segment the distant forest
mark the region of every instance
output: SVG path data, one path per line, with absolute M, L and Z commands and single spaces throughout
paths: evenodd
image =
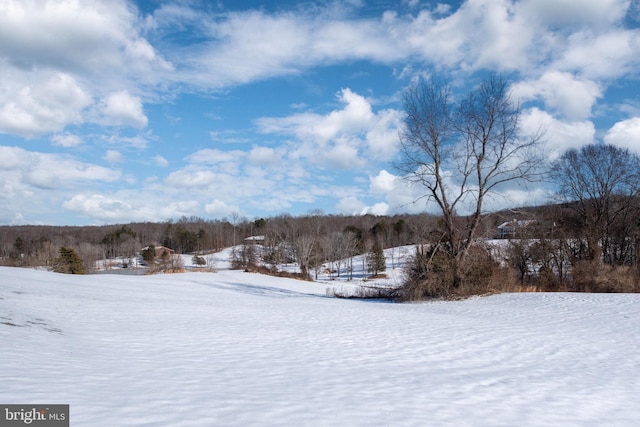
M 150 245 L 164 246 L 182 254 L 198 254 L 214 252 L 227 247 L 243 244 L 246 238 L 252 236 L 265 236 L 266 242 L 294 241 L 298 236 L 308 235 L 321 246 L 320 242 L 339 235 L 350 234 L 356 243 L 354 249 L 362 253 L 375 243 L 384 248 L 396 246 L 431 242 L 438 227 L 438 217 L 429 214 L 385 216 L 348 216 L 326 215 L 320 212 L 299 216 L 281 215 L 273 217 L 249 220 L 245 218 L 214 220 L 193 217 L 161 222 L 139 222 L 99 226 L 44 226 L 36 225 L 0 226 L 0 264 L 10 266 L 49 266 L 58 255 L 61 247 L 72 248 L 78 253 L 88 268 L 98 260 L 122 257 L 126 258 L 133 257 L 140 253 L 141 249 Z M 489 216 L 484 222 L 484 237 L 494 238 L 498 224 L 513 217 L 513 211 Z

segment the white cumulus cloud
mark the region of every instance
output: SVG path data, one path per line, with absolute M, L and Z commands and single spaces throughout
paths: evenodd
M 336 208 L 339 213 L 346 215 L 355 215 L 360 214 L 366 209 L 366 204 L 361 201 L 357 198 L 353 196 L 348 196 L 340 199 L 336 205 Z
M 629 119 L 620 121 L 616 123 L 609 129 L 604 137 L 604 142 L 608 144 L 615 145 L 622 148 L 626 148 L 633 152 L 640 154 L 640 117 L 634 117 Z
M 169 161 L 164 157 L 160 155 L 155 155 L 152 160 L 156 165 L 161 167 L 165 167 L 169 165 Z
M 0 146 L 0 199 L 0 218 L 5 221 L 9 221 L 18 216 L 29 222 L 33 223 L 35 218 L 52 218 L 48 215 L 60 215 L 57 211 L 63 200 L 69 193 L 87 188 L 94 188 L 106 183 L 111 183 L 117 181 L 121 178 L 121 173 L 116 170 L 77 160 L 71 157 L 57 154 L 34 152 L 15 147 Z
M 62 133 L 58 133 L 51 136 L 51 141 L 54 145 L 69 148 L 78 146 L 83 144 L 83 138 L 79 135 L 66 132 Z
M 565 27 L 569 25 L 579 25 L 602 26 L 617 22 L 625 16 L 629 7 L 629 0 L 602 0 L 585 2 L 584 0 L 522 0 L 518 6 L 519 12 L 529 17 L 532 21 L 540 23 L 550 27 L 559 28 Z
M 370 189 L 372 193 L 377 194 L 386 194 L 391 193 L 394 189 L 396 185 L 397 176 L 393 175 L 385 170 L 381 170 L 378 175 L 370 177 Z
M 147 221 L 151 220 L 160 221 L 187 215 L 199 210 L 200 204 L 194 200 L 181 200 L 168 202 L 159 198 L 147 198 L 133 192 L 123 191 L 125 192 L 108 195 L 97 193 L 85 193 L 77 194 L 62 203 L 62 207 L 66 210 L 88 216 L 105 223 L 137 221 Z
M 370 206 L 364 207 L 360 213 L 363 215 L 369 214 L 379 216 L 384 216 L 389 214 L 389 205 L 384 202 L 380 202 Z
M 397 130 L 403 114 L 390 108 L 374 113 L 371 101 L 346 87 L 337 94 L 337 100 L 342 104 L 342 108 L 333 110 L 323 114 L 308 111 L 284 117 L 264 117 L 256 120 L 256 124 L 261 133 L 281 135 L 296 138 L 289 144 L 288 155 L 293 160 L 301 159 L 318 168 L 356 169 L 365 167 L 369 160 L 389 160 L 397 153 L 398 145 Z
M 49 132 L 60 131 L 70 124 L 77 124 L 83 121 L 83 111 L 91 102 L 91 98 L 72 76 L 65 74 L 58 74 L 42 82 L 25 83 L 21 86 L 7 85 L 6 81 L 0 83 L 0 133 L 7 133 L 16 134 L 28 138 L 36 137 Z
M 550 110 L 559 112 L 569 120 L 576 121 L 587 119 L 591 116 L 593 106 L 602 95 L 602 90 L 596 82 L 586 79 L 578 78 L 570 73 L 557 71 L 547 71 L 538 80 L 528 80 L 517 83 L 512 87 L 514 97 L 524 101 L 541 98 Z
M 106 125 L 113 126 L 131 126 L 135 128 L 142 128 L 146 127 L 148 123 L 148 119 L 143 110 L 143 105 L 141 99 L 128 93 L 125 89 L 110 94 L 103 99 L 98 108 L 100 117 L 99 116 L 98 121 Z
M 223 201 L 216 199 L 205 205 L 205 212 L 209 215 L 216 218 L 220 218 L 229 217 L 233 214 L 243 212 L 237 205 L 227 203 Z
M 563 121 L 556 118 L 547 112 L 536 108 L 532 108 L 524 111 L 521 120 L 521 129 L 524 135 L 530 137 L 542 132 L 544 154 L 549 161 L 555 160 L 567 150 L 573 148 L 579 148 L 585 145 L 592 144 L 595 140 L 596 130 L 593 122 L 587 120 L 583 121 Z
M 115 150 L 107 150 L 104 156 L 103 157 L 107 162 L 112 163 L 118 163 L 123 161 L 123 155 L 119 152 Z

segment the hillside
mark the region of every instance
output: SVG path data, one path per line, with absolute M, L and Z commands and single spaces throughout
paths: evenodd
M 506 294 L 454 302 L 402 304 L 329 298 L 325 296 L 327 284 L 278 278 L 229 270 L 220 258 L 217 272 L 143 276 L 92 275 L 72 276 L 19 268 L 0 267 L 0 371 L 2 378 L 0 401 L 7 403 L 44 402 L 70 404 L 72 426 L 119 425 L 176 426 L 329 425 L 602 425 L 633 426 L 640 417 L 636 399 L 640 389 L 640 294 Z

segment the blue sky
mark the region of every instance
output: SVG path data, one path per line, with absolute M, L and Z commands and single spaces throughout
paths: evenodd
M 392 165 L 399 152 L 398 129 L 402 122 L 401 93 L 416 78 L 437 74 L 449 78 L 458 93 L 465 93 L 488 72 L 502 73 L 511 80 L 513 97 L 522 103 L 522 134 L 546 130 L 545 157 L 551 161 L 565 150 L 596 142 L 618 145 L 640 153 L 640 6 L 637 0 L 472 0 L 451 2 L 359 0 L 299 2 L 234 1 L 0 0 L 0 224 L 97 224 L 174 219 L 182 217 L 227 218 L 235 214 L 251 219 L 287 213 L 296 215 L 319 209 L 329 214 L 389 214 L 433 210 L 424 200 L 413 204 L 422 189 L 409 187 Z M 545 203 L 549 189 L 539 184 L 505 189 L 489 203 L 489 209 Z

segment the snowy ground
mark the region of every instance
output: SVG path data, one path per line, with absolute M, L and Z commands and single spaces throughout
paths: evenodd
M 377 426 L 476 425 L 480 426 L 595 425 L 636 426 L 640 417 L 640 295 L 608 294 L 512 294 L 470 299 L 465 301 L 404 304 L 325 298 L 327 283 L 304 282 L 228 270 L 223 258 L 217 263 L 218 272 L 146 276 L 91 275 L 73 276 L 24 269 L 0 268 L 0 403 L 70 403 L 72 426 L 272 426 Z

